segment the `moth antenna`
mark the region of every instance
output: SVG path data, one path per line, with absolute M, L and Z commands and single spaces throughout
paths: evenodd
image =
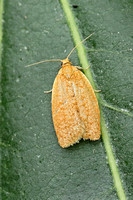
M 62 61 L 59 59 L 53 59 L 51 60 L 46 60 L 35 63 L 27 65 L 24 67 L 28 67 L 40 64 L 45 62 L 54 61 Z
M 67 59 L 68 59 L 74 50 L 82 43 L 91 37 L 94 33 L 91 34 L 84 39 L 75 46 L 71 51 L 67 57 Z
M 40 64 L 45 62 L 56 61 L 61 61 L 62 63 L 62 60 L 58 59 L 52 59 L 50 60 L 46 60 L 35 63 L 27 65 L 24 67 L 29 67 Z M 91 34 L 84 39 L 75 46 L 71 51 L 67 57 L 67 59 L 68 59 L 74 50 L 82 43 L 91 37 L 94 33 Z

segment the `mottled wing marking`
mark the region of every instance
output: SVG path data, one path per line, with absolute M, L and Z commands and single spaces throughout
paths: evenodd
M 100 135 L 100 120 L 98 104 L 95 95 L 91 86 L 88 80 L 83 73 L 73 66 L 69 65 L 66 69 L 61 68 L 55 80 L 53 85 L 52 98 L 52 112 L 54 125 L 56 133 L 58 138 L 59 144 L 63 147 L 67 147 L 79 141 L 81 138 L 95 140 L 99 139 Z
M 77 90 L 76 98 L 77 96 L 77 104 L 79 108 L 81 120 L 83 121 L 85 127 L 85 131 L 82 137 L 85 139 L 98 140 L 100 137 L 100 116 L 98 104 L 95 94 L 92 87 L 89 82 L 85 75 L 80 71 L 78 70 L 77 74 L 75 71 L 75 83 Z

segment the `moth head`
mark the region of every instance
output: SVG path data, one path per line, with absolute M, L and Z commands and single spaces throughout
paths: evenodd
M 71 63 L 67 57 L 66 59 L 62 60 L 61 61 L 61 66 L 63 67 L 67 65 L 71 65 Z

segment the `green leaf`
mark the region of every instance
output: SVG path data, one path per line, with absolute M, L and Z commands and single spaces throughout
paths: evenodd
M 1 108 L 2 158 L 1 177 L 2 181 L 1 190 L 2 199 L 13 199 L 38 200 L 42 199 L 53 200 L 61 200 L 75 199 L 94 200 L 118 200 L 132 199 L 133 193 L 133 183 L 132 179 L 133 167 L 133 147 L 132 121 L 133 115 L 133 99 L 132 92 L 133 60 L 132 56 L 133 36 L 132 15 L 133 5 L 132 1 L 89 1 L 85 0 L 79 1 L 72 0 L 68 3 L 66 0 L 54 1 L 45 1 L 29 0 L 17 1 L 4 1 L 2 54 L 1 83 L 1 96 L 2 104 Z M 70 57 L 72 64 L 84 67 L 88 66 L 89 60 L 90 69 L 84 72 L 94 87 L 102 91 L 97 95 L 101 112 L 101 124 L 102 136 L 100 140 L 95 142 L 81 140 L 78 144 L 63 150 L 58 144 L 56 134 L 53 126 L 51 110 L 51 94 L 44 94 L 43 91 L 52 89 L 53 82 L 60 68 L 59 62 L 50 62 L 29 68 L 23 67 L 29 64 L 48 59 L 64 59 L 78 42 L 94 32 L 93 36 L 78 48 L 78 57 L 76 51 Z

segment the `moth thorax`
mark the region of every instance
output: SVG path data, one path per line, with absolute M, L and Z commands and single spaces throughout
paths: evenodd
M 64 76 L 68 79 L 70 79 L 73 73 L 73 70 L 72 65 L 68 64 L 70 65 L 66 65 L 62 67 L 62 72 Z

